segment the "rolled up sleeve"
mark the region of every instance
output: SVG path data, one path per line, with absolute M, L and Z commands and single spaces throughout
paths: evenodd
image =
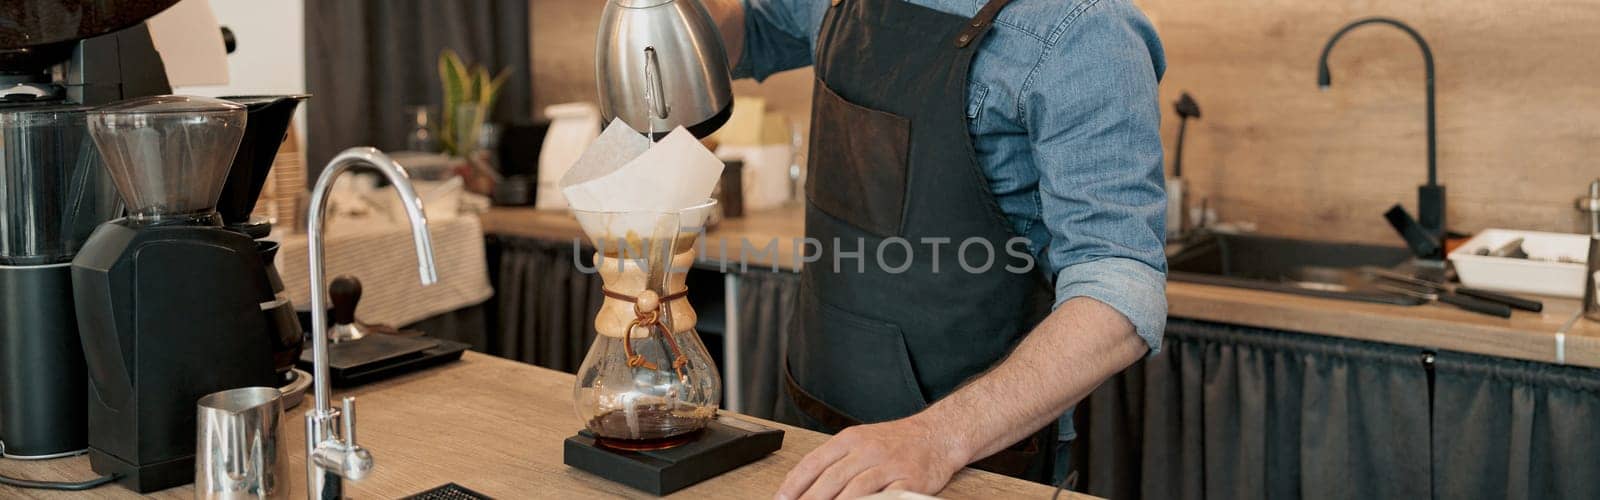
M 1165 198 L 1157 84 L 1164 69 L 1163 52 L 1152 27 L 1138 10 L 1124 2 L 1101 1 L 1065 21 L 1060 38 L 1047 49 L 1022 92 L 1021 111 L 1029 128 L 1035 162 L 1040 168 L 1040 210 L 1051 237 L 1046 257 L 1056 277 L 1056 305 L 1080 296 L 1105 303 L 1125 316 L 1154 353 L 1158 352 L 1166 320 Z
M 1081 297 L 1091 298 L 1108 305 L 1127 318 L 1150 348 L 1152 354 L 1159 352 L 1167 314 L 1167 304 L 1165 292 L 1165 274 L 1146 264 L 1135 260 L 1122 258 L 1109 258 L 1065 267 L 1057 275 L 1056 306 L 1070 299 Z
M 745 22 L 745 45 L 740 60 L 732 70 L 734 78 L 754 78 L 760 82 L 775 73 L 813 64 L 817 34 L 830 0 L 744 0 Z

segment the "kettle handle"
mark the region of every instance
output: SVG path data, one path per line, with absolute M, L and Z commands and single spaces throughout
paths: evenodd
M 652 115 L 656 118 L 664 119 L 669 117 L 670 110 L 666 102 L 665 96 L 656 49 L 651 45 L 644 49 L 645 55 L 646 99 Z M 651 126 L 653 136 L 653 122 Z

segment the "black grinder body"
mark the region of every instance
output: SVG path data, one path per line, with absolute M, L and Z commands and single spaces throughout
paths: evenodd
M 80 333 L 89 375 L 88 414 L 90 465 L 99 474 L 122 474 L 121 484 L 142 494 L 188 483 L 193 480 L 197 400 L 206 394 L 239 387 L 276 386 L 272 358 L 275 334 L 261 310 L 262 298 L 272 296 L 256 242 L 243 234 L 211 226 L 132 227 L 125 219 L 101 225 L 73 261 L 72 278 Z

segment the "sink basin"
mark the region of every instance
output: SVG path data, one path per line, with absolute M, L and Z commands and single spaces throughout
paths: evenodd
M 1209 233 L 1199 235 L 1169 256 L 1169 278 L 1175 281 L 1255 289 L 1329 298 L 1404 305 L 1418 305 L 1422 300 L 1380 291 L 1360 269 L 1367 266 L 1391 269 L 1405 268 L 1412 262 L 1412 254 L 1406 248 L 1304 240 L 1255 235 Z

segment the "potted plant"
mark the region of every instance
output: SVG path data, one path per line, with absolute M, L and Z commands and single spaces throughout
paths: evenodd
M 466 182 L 466 188 L 481 194 L 491 193 L 500 175 L 489 163 L 487 152 L 479 149 L 479 136 L 488 117 L 492 111 L 497 95 L 510 72 L 504 69 L 492 77 L 484 66 L 479 64 L 466 65 L 455 51 L 447 49 L 440 54 L 438 68 L 443 96 L 443 105 L 437 136 L 445 153 L 461 160 L 456 169 Z

